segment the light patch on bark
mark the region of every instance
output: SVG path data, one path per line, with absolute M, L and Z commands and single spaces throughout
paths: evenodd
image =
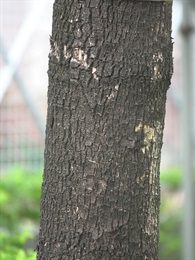
M 78 28 L 76 33 L 77 37 L 81 37 L 81 30 L 79 29 Z
M 115 87 L 115 89 L 117 92 L 119 88 L 119 84 L 118 83 Z
M 151 140 L 153 139 L 154 135 L 154 128 L 149 127 L 148 125 L 144 125 L 144 143 L 147 147 L 148 146 L 151 144 Z
M 150 207 L 149 205 L 150 210 L 147 218 L 147 222 L 145 228 L 146 233 L 149 235 L 150 235 L 154 234 L 158 224 L 157 221 L 157 217 L 155 217 L 155 213 L 154 206 Z
M 71 62 L 75 62 L 79 64 L 85 66 L 83 67 L 88 68 L 89 66 L 87 62 L 87 55 L 84 51 L 79 48 L 74 48 L 73 50 L 69 51 L 68 51 L 66 46 L 64 46 L 64 57 L 67 59 L 71 58 Z
M 59 53 L 59 48 L 56 41 L 55 43 L 54 41 L 54 49 L 53 47 L 50 51 L 50 55 L 55 56 L 59 62 L 60 58 Z
M 137 132 L 141 131 L 141 130 L 143 126 L 141 122 L 139 122 L 139 123 L 135 128 L 135 132 Z
M 69 21 L 72 25 L 73 21 L 73 20 L 74 19 L 70 19 Z M 77 22 L 78 22 L 78 19 L 75 19 L 74 21 Z
M 83 188 L 87 190 L 87 191 L 91 193 L 93 190 L 93 196 L 95 196 L 95 197 L 105 191 L 107 187 L 107 182 L 104 180 L 103 179 L 99 180 L 95 180 L 93 175 L 87 175 L 87 176 L 83 178 L 82 184 Z M 91 161 L 91 162 L 96 164 L 96 162 Z M 92 200 L 93 202 L 93 199 Z
M 154 69 L 154 75 L 153 77 L 156 81 L 158 79 L 159 73 L 159 65 L 157 64 L 155 64 Z
M 144 125 L 140 122 L 135 128 L 135 132 L 139 132 L 143 130 L 144 136 L 144 140 L 143 144 L 144 144 L 141 148 L 142 153 L 146 154 L 145 153 L 147 149 L 148 151 L 151 144 L 152 139 L 154 142 L 154 135 L 155 131 L 154 128 L 151 127 L 147 125 L 142 126 Z
M 94 188 L 94 177 L 90 175 L 91 176 L 87 176 L 84 178 L 82 183 L 84 188 L 89 192 L 91 192 Z
M 64 57 L 67 59 L 71 57 L 71 55 L 70 51 L 68 51 L 66 46 L 64 46 Z
M 96 164 L 97 164 L 99 163 L 93 160 L 88 159 L 89 162 Z
M 152 76 L 151 80 L 155 79 L 153 80 L 158 80 L 156 79 L 161 78 L 161 74 L 159 68 L 159 62 L 160 64 L 163 60 L 163 57 L 162 52 L 158 52 L 157 54 L 153 54 L 153 58 L 152 60 L 154 63 L 155 64 L 153 68 L 153 78 Z
M 156 62 L 163 61 L 163 57 L 162 52 L 158 52 L 157 54 L 153 54 L 153 61 Z
M 145 172 L 142 176 L 138 176 L 136 179 L 136 183 L 140 185 L 144 184 L 145 179 L 148 178 L 148 172 Z
M 107 186 L 107 185 L 106 181 L 103 180 L 99 180 L 98 183 L 98 187 L 97 194 L 100 194 L 106 190 Z
M 85 52 L 79 48 L 75 48 L 74 50 L 73 48 L 72 59 L 71 57 L 71 62 L 75 62 L 79 64 L 84 66 L 86 68 L 90 67 L 89 66 L 87 62 L 87 54 L 83 53 Z
M 158 59 L 161 61 L 163 61 L 163 57 L 162 52 L 158 52 Z
M 107 99 L 110 100 L 116 97 L 119 87 L 119 85 L 118 83 L 115 87 L 114 85 L 114 88 L 109 95 L 106 95 Z
M 109 100 L 115 97 L 115 96 L 114 92 L 111 92 L 111 94 L 106 96 L 108 100 Z
M 149 182 L 150 188 L 150 193 L 149 206 L 148 206 L 150 209 L 147 219 L 145 229 L 148 235 L 149 234 L 155 233 L 158 223 L 157 224 L 158 220 L 155 211 L 156 211 L 155 206 L 155 197 L 158 195 L 156 190 L 156 186 L 154 182 L 157 178 L 158 171 L 157 160 L 153 159 L 155 160 L 152 160 L 150 168 Z M 154 145 L 153 148 L 152 154 L 152 158 L 158 158 L 159 151 L 156 149 L 156 145 Z
M 96 74 L 96 70 L 98 70 L 94 67 L 92 67 L 92 74 L 94 79 L 98 80 L 99 78 Z
M 159 151 L 160 147 L 156 144 L 156 136 L 161 134 L 162 130 L 162 126 L 160 122 L 156 121 L 154 127 L 155 125 L 155 133 L 152 128 L 146 129 L 150 131 L 147 132 L 148 137 L 146 137 L 150 140 L 152 138 L 154 142 L 153 146 L 152 147 L 152 155 L 151 153 L 152 158 L 150 168 L 149 178 L 150 194 L 150 198 L 148 207 L 150 208 L 149 214 L 148 215 L 146 224 L 145 229 L 148 235 L 149 234 L 155 233 L 155 231 L 158 225 L 158 219 L 156 214 L 155 203 L 155 197 L 158 196 L 158 192 L 156 188 L 155 181 L 158 177 L 157 175 L 159 174 L 158 172 L 159 170 L 158 166 L 159 156 Z

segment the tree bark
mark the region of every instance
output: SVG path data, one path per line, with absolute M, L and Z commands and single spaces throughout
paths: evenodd
M 160 198 L 159 175 L 160 157 L 165 113 L 166 93 L 169 86 L 172 73 L 172 51 L 171 28 L 172 4 L 164 2 L 134 2 L 126 0 L 88 0 L 84 1 L 74 0 L 56 0 L 54 4 L 51 43 L 51 51 L 49 57 L 49 68 L 48 107 L 45 150 L 45 161 L 41 200 L 41 213 L 39 243 L 37 255 L 37 260 L 61 259 L 82 259 L 89 260 L 98 259 L 107 260 L 111 259 L 146 260 L 158 259 L 158 221 Z

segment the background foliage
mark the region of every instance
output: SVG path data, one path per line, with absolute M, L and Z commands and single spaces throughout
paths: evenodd
M 41 184 L 42 177 L 41 172 L 32 172 L 16 167 L 10 171 L 3 174 L 1 178 L 0 187 L 0 196 L 1 214 L 0 225 L 1 247 L 0 252 L 1 260 L 34 260 L 36 254 L 34 250 L 36 247 L 36 238 L 38 233 L 39 211 L 39 207 Z
M 1 211 L 0 230 L 1 248 L 0 250 L 1 260 L 35 260 L 36 253 L 34 250 L 36 247 L 39 225 L 39 206 L 42 176 L 41 171 L 37 172 L 31 172 L 20 167 L 16 167 L 10 171 L 3 174 L 1 178 L 0 187 L 0 197 Z M 180 232 L 181 218 L 182 196 L 180 191 L 181 177 L 181 172 L 178 167 L 161 171 L 161 178 L 162 194 L 160 220 L 160 260 L 172 260 L 174 259 L 181 260 L 181 237 Z

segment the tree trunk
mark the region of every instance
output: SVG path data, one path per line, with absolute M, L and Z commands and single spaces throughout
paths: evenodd
M 166 93 L 169 86 L 172 72 L 172 55 L 171 26 L 172 4 L 164 2 L 134 2 L 127 0 L 56 0 L 54 4 L 51 43 L 51 51 L 49 57 L 49 72 L 48 107 L 45 152 L 45 163 L 41 201 L 41 214 L 39 244 L 37 255 L 37 260 L 46 260 L 53 259 L 60 260 L 83 259 L 87 260 L 100 259 L 105 260 L 126 259 L 130 260 L 153 259 L 158 259 L 158 221 L 160 198 L 159 176 L 160 156 L 165 113 Z

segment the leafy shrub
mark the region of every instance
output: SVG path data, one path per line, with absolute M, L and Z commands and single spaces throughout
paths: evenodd
M 35 260 L 36 253 L 31 249 L 25 249 L 27 241 L 35 239 L 35 230 L 37 229 L 39 218 L 39 203 L 40 199 L 41 183 L 42 179 L 41 172 L 30 172 L 20 168 L 16 167 L 9 172 L 4 173 L 1 177 L 0 188 L 0 201 L 1 209 L 0 230 L 1 248 L 0 252 L 1 260 Z
M 180 168 L 178 167 L 174 167 L 170 168 L 161 170 L 160 177 L 161 183 L 162 185 L 166 185 L 172 189 L 176 189 L 180 187 L 181 185 L 182 177 L 182 173 Z
M 1 242 L 1 248 L 0 252 L 1 260 L 35 260 L 36 253 L 32 250 L 24 250 L 23 247 L 27 239 L 31 238 L 32 236 L 33 235 L 26 231 L 21 232 L 23 233 L 10 234 L 2 231 L 0 232 Z
M 11 171 L 6 173 L 2 175 L 0 185 L 0 193 L 1 215 L 1 219 L 0 226 L 5 228 L 11 230 L 15 229 L 22 225 L 23 225 L 24 221 L 30 220 L 33 221 L 38 221 L 39 217 L 39 206 L 41 185 L 41 181 L 42 177 L 40 172 L 32 173 L 27 172 L 24 170 L 17 167 Z
M 159 255 L 159 259 L 165 260 L 171 260 L 175 259 L 180 260 L 182 259 L 182 254 L 181 250 L 182 248 L 181 231 L 180 227 L 181 227 L 182 218 L 181 214 L 182 210 L 182 198 L 180 189 L 181 185 L 181 172 L 180 168 L 174 167 L 173 168 L 167 169 L 161 171 L 161 182 L 162 190 L 161 199 L 160 222 L 160 236 Z

